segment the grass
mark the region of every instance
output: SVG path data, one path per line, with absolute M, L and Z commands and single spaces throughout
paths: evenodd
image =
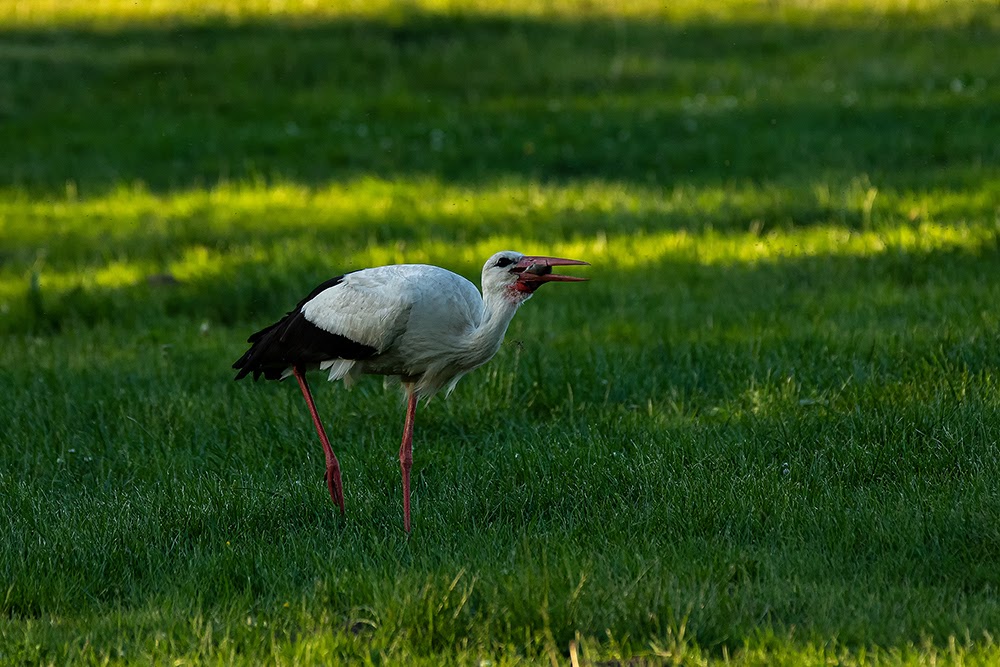
M 995 664 L 1000 658 L 1000 488 L 1000 204 L 1000 81 L 993 66 L 1000 29 L 995 6 L 985 3 L 874 1 L 669 3 L 455 3 L 51 2 L 20 0 L 0 6 L 0 532 L 0 664 L 572 664 Z M 504 247 L 589 259 L 591 283 L 547 287 L 517 315 L 498 358 L 417 414 L 413 536 L 402 534 L 397 446 L 404 405 L 372 379 L 352 392 L 314 384 L 344 470 L 348 516 L 339 520 L 322 484 L 322 454 L 297 391 L 286 383 L 233 383 L 230 367 L 249 333 L 272 320 L 315 284 L 340 271 L 395 261 L 437 262 L 475 279 L 485 256 Z

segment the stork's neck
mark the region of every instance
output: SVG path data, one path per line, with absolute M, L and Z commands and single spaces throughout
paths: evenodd
M 507 329 L 518 308 L 527 298 L 519 295 L 498 294 L 490 292 L 484 294 L 482 319 L 479 325 L 471 334 L 468 340 L 468 351 L 470 359 L 477 365 L 484 363 L 494 356 L 499 349 Z

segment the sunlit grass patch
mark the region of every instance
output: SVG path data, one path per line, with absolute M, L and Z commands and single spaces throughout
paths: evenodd
M 964 15 L 974 3 L 951 3 L 946 0 L 796 0 L 771 6 L 744 0 L 707 4 L 690 0 L 666 4 L 652 0 L 600 0 L 594 3 L 574 0 L 412 0 L 402 4 L 387 0 L 342 0 L 328 4 L 317 0 L 211 0 L 150 0 L 139 3 L 126 0 L 11 0 L 0 12 L 0 20 L 29 24 L 52 22 L 147 21 L 167 19 L 196 20 L 215 17 L 237 20 L 283 17 L 303 19 L 314 18 L 372 16 L 401 20 L 415 12 L 442 14 L 484 14 L 547 17 L 620 16 L 677 20 L 692 17 L 711 17 L 722 20 L 741 20 L 748 16 L 764 15 L 802 18 L 816 13 L 901 14 L 913 16 Z
M 35 306 L 46 301 L 76 312 L 75 300 L 91 307 L 105 300 L 104 316 L 131 302 L 148 305 L 151 294 L 206 288 L 224 300 L 211 306 L 214 314 L 227 307 L 243 312 L 234 301 L 246 297 L 243 286 L 264 272 L 285 271 L 288 284 L 313 281 L 365 266 L 404 262 L 442 264 L 475 279 L 485 258 L 502 248 L 584 258 L 592 263 L 595 278 L 628 273 L 625 285 L 662 270 L 662 266 L 751 267 L 761 262 L 801 262 L 813 259 L 901 257 L 919 273 L 919 258 L 941 252 L 975 256 L 996 252 L 998 228 L 989 222 L 993 206 L 986 192 L 969 192 L 965 197 L 944 190 L 921 193 L 877 189 L 862 178 L 834 189 L 828 185 L 792 188 L 778 184 L 659 188 L 603 181 L 564 184 L 506 181 L 476 188 L 427 179 L 394 181 L 366 178 L 314 188 L 293 184 L 222 184 L 210 189 L 161 194 L 138 186 L 89 197 L 40 202 L 14 190 L 0 204 L 0 231 L 16 245 L 0 275 L 6 327 L 16 330 Z
M 997 212 L 990 182 L 962 191 L 937 188 L 919 192 L 876 186 L 865 177 L 843 184 L 734 183 L 710 186 L 679 183 L 673 186 L 647 186 L 603 180 L 587 180 L 561 184 L 546 184 L 512 179 L 475 186 L 445 183 L 438 179 L 398 179 L 360 178 L 313 187 L 292 183 L 263 184 L 237 183 L 159 194 L 139 185 L 81 198 L 74 193 L 65 199 L 37 199 L 13 189 L 0 196 L 0 230 L 13 248 L 43 248 L 56 263 L 123 250 L 146 254 L 152 249 L 133 245 L 140 241 L 200 239 L 204 242 L 228 243 L 298 235 L 343 238 L 345 243 L 379 238 L 387 233 L 412 237 L 411 225 L 419 228 L 419 238 L 447 232 L 460 241 L 501 227 L 525 235 L 554 233 L 565 238 L 581 232 L 646 233 L 672 228 L 696 234 L 709 230 L 765 234 L 773 230 L 818 225 L 842 226 L 845 230 L 876 231 L 882 228 L 917 227 L 924 222 L 942 227 L 945 219 L 990 230 L 990 220 Z

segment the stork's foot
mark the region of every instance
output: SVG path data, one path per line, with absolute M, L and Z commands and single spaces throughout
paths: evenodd
M 335 460 L 328 465 L 325 476 L 328 488 L 332 501 L 339 507 L 341 516 L 345 516 L 345 510 L 344 497 L 341 476 L 339 467 Z

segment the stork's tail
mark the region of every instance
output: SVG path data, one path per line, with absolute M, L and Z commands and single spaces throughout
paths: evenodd
M 289 367 L 290 363 L 281 349 L 280 340 L 291 318 L 294 313 L 290 313 L 279 321 L 251 335 L 247 340 L 252 346 L 233 364 L 233 368 L 239 370 L 234 380 L 239 380 L 252 373 L 255 381 L 263 374 L 266 379 L 280 379 L 285 369 Z

